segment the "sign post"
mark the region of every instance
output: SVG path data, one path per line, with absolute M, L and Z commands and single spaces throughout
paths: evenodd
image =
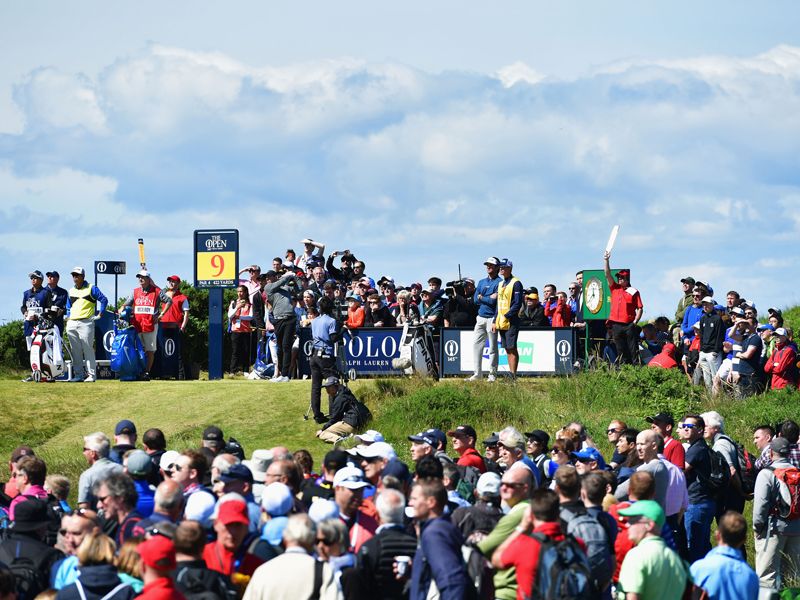
M 222 379 L 223 321 L 223 289 L 235 287 L 238 281 L 239 233 L 237 229 L 222 229 L 218 230 L 194 230 L 194 286 L 199 289 L 209 289 L 209 327 L 208 334 L 209 380 Z
M 100 274 L 114 275 L 115 286 L 114 299 L 114 310 L 116 311 L 118 300 L 118 276 L 126 274 L 126 261 L 95 261 L 94 266 L 95 278 L 94 276 L 95 286 L 97 283 L 97 276 Z

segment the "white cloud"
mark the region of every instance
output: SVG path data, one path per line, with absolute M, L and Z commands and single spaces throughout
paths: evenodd
M 509 88 L 519 82 L 522 82 L 533 85 L 541 81 L 546 77 L 525 63 L 519 61 L 506 66 L 498 70 L 496 76 L 502 83 L 504 87 Z

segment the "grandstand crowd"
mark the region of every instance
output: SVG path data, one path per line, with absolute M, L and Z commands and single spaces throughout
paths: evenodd
M 660 413 L 646 418 L 651 427 L 640 432 L 625 425 L 623 414 L 609 422 L 605 434 L 614 454 L 604 456 L 581 424 L 573 421 L 556 432 L 510 426 L 480 435 L 471 424 L 458 424 L 448 431 L 432 428 L 389 443 L 378 430 L 360 432 L 349 450 L 336 446 L 322 457 L 280 446 L 247 451 L 217 426 L 207 426 L 194 448 L 174 450 L 158 427 L 140 431 L 128 418 L 117 423 L 112 438 L 99 431 L 82 437 L 85 468 L 76 482 L 48 471 L 45 461 L 26 445 L 15 448 L 9 459 L 10 478 L 0 497 L 0 599 L 218 598 L 228 600 L 284 599 L 573 598 L 676 599 L 686 597 L 749 600 L 800 586 L 800 431 L 795 421 L 755 425 L 752 440 L 734 440 L 726 434 L 724 417 L 713 411 L 683 415 Z M 745 542 L 754 539 L 754 570 L 746 561 Z M 411 463 L 401 461 L 397 449 L 410 448 Z
M 609 252 L 605 256 L 605 277 L 611 305 L 606 306 L 602 281 L 596 277 L 584 282 L 582 270 L 566 285 L 524 285 L 513 273 L 513 260 L 491 256 L 484 261 L 485 277 L 444 282 L 437 276 L 403 286 L 391 276 L 369 277 L 367 265 L 348 250 L 333 252 L 325 259 L 325 244 L 305 238 L 300 255 L 291 249 L 273 259 L 269 270 L 253 264 L 241 271 L 237 295 L 228 308 L 228 328 L 232 346 L 230 373 L 250 373 L 262 343 L 272 382 L 282 382 L 298 377 L 299 327 L 312 327 L 326 298 L 338 328 L 358 329 L 424 323 L 435 332 L 443 326 L 474 329 L 474 379 L 483 378 L 483 351 L 488 346 L 490 382 L 498 376 L 498 340 L 507 354 L 508 369 L 503 374 L 514 377 L 517 367 L 517 335 L 520 328 L 570 327 L 575 330 L 581 360 L 587 343 L 593 360 L 681 369 L 693 383 L 706 386 L 714 395 L 724 390 L 742 398 L 769 388 L 798 387 L 797 349 L 792 329 L 784 323 L 781 310 L 773 307 L 760 314 L 754 302 L 733 289 L 717 297 L 711 284 L 688 275 L 675 283 L 678 302 L 675 314 L 642 322 L 643 302 L 640 291 L 631 285 L 631 273 L 623 268 L 612 275 Z M 74 285 L 69 291 L 59 286 L 59 272 L 49 270 L 45 277 L 40 270 L 30 272 L 32 286 L 23 293 L 24 332 L 30 349 L 36 321 L 49 310 L 58 332 L 66 332 L 73 359 L 72 382 L 94 382 L 96 373 L 93 344 L 94 322 L 105 309 L 108 301 L 98 287 L 87 282 L 85 269 L 76 266 L 71 272 Z M 190 308 L 188 298 L 180 292 L 180 276 L 170 275 L 162 291 L 145 268 L 136 274 L 140 285 L 128 299 L 132 323 L 141 338 L 147 358 L 143 379 L 148 379 L 156 349 L 156 337 L 159 329 L 179 337 L 186 327 Z M 329 358 L 331 338 L 315 334 L 315 348 Z M 335 373 L 331 365 L 321 360 L 316 382 Z

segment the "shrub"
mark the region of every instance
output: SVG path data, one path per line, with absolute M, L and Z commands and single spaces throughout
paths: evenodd
M 16 320 L 0 326 L 0 365 L 9 369 L 20 369 L 27 370 L 29 363 L 29 355 L 23 333 L 22 320 Z

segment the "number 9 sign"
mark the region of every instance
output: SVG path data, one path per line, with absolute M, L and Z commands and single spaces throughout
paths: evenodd
M 235 257 L 233 252 L 201 252 L 196 254 L 197 260 L 197 279 L 200 281 L 208 282 L 212 285 L 216 284 L 229 285 L 231 281 L 235 282 L 237 275 L 235 272 Z
M 195 258 L 195 285 L 199 288 L 216 288 L 235 287 L 238 281 L 238 230 L 196 230 L 194 242 Z

